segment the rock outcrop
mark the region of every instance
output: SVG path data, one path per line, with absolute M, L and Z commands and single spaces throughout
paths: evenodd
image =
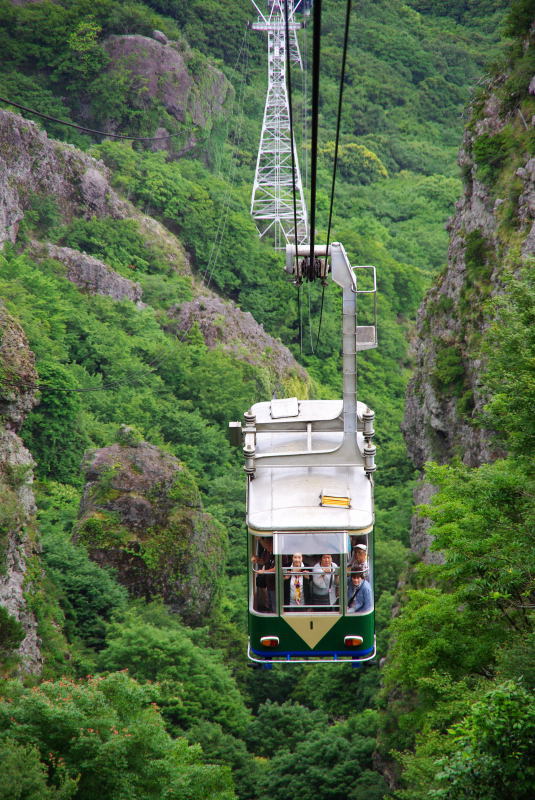
M 135 303 L 140 303 L 142 296 L 141 286 L 137 283 L 121 276 L 101 261 L 93 257 L 68 247 L 60 247 L 48 244 L 46 251 L 47 255 L 63 263 L 67 268 L 65 277 L 81 289 L 91 294 L 97 294 L 110 297 L 115 300 L 129 300 Z
M 484 305 L 486 300 L 504 289 L 501 277 L 508 262 L 508 244 L 499 227 L 503 225 L 503 199 L 495 196 L 495 192 L 480 179 L 473 151 L 476 139 L 490 131 L 496 136 L 510 119 L 499 116 L 496 100 L 492 95 L 484 106 L 486 116 L 467 130 L 459 161 L 467 178 L 463 198 L 458 202 L 456 214 L 449 224 L 450 243 L 447 267 L 427 296 L 418 314 L 415 354 L 416 370 L 409 387 L 404 432 L 415 466 L 422 467 L 426 460 L 433 459 L 443 463 L 458 455 L 470 467 L 492 460 L 499 454 L 491 442 L 491 432 L 472 424 L 485 402 L 480 386 L 482 363 L 480 340 L 490 320 Z M 521 182 L 516 211 L 518 228 L 511 244 L 520 249 L 523 258 L 535 256 L 535 159 L 527 157 L 515 173 Z
M 118 443 L 89 454 L 84 464 L 86 483 L 74 538 L 87 545 L 91 556 L 98 564 L 115 567 L 118 578 L 134 596 L 149 598 L 160 596 L 190 624 L 200 624 L 206 621 L 215 600 L 226 551 L 226 534 L 222 526 L 203 510 L 198 489 L 192 475 L 175 457 L 140 439 L 132 428 L 124 426 L 119 430 Z
M 221 347 L 238 359 L 259 366 L 265 366 L 273 377 L 273 384 L 279 386 L 282 393 L 287 386 L 290 395 L 292 392 L 287 384 L 292 381 L 301 383 L 304 390 L 308 389 L 309 379 L 306 372 L 282 343 L 269 335 L 250 313 L 241 311 L 237 306 L 214 295 L 203 294 L 192 301 L 170 309 L 167 314 L 173 322 L 168 329 L 179 335 L 197 324 L 209 348 Z
M 0 109 L 0 246 L 6 241 L 15 242 L 20 222 L 35 196 L 53 196 L 63 219 L 69 220 L 76 216 L 86 217 L 99 216 L 128 217 L 128 207 L 118 196 L 109 184 L 109 172 L 103 163 L 92 158 L 73 146 L 52 140 L 35 124 L 16 114 Z
M 0 109 L 0 249 L 6 241 L 15 243 L 21 220 L 34 203 L 36 198 L 52 197 L 58 208 L 62 222 L 67 223 L 74 218 L 109 217 L 116 219 L 135 219 L 141 233 L 150 242 L 159 241 L 163 256 L 172 268 L 183 274 L 191 274 L 188 258 L 180 242 L 156 220 L 143 214 L 130 203 L 119 196 L 110 183 L 110 172 L 103 162 L 89 156 L 73 146 L 50 139 L 36 124 L 18 115 Z
M 485 100 L 472 109 L 472 118 L 467 127 L 459 159 L 465 182 L 465 191 L 449 224 L 450 240 L 447 266 L 427 295 L 418 313 L 415 347 L 415 372 L 408 388 L 406 411 L 403 428 L 411 459 L 420 470 L 428 459 L 448 464 L 455 456 L 473 468 L 503 455 L 494 442 L 492 433 L 478 422 L 486 398 L 481 383 L 485 361 L 481 343 L 492 318 L 490 299 L 504 291 L 503 275 L 506 270 L 515 271 L 529 258 L 535 256 L 535 162 L 524 143 L 528 134 L 522 112 L 503 103 L 508 94 L 500 89 L 507 77 L 501 74 L 488 90 Z M 417 520 L 413 526 L 413 546 L 428 559 L 434 557 L 428 550 L 429 541 L 424 520 Z M 427 502 L 429 489 L 423 485 L 417 490 L 416 502 Z M 503 170 L 507 170 L 507 179 L 500 178 Z
M 37 376 L 34 365 L 34 358 L 21 327 L 0 304 L 0 328 L 2 336 L 0 347 L 0 412 L 4 421 L 0 433 L 0 605 L 22 625 L 25 635 L 17 652 L 22 672 L 39 674 L 42 664 L 36 617 L 30 607 L 27 596 L 33 588 L 28 580 L 28 562 L 37 552 L 33 527 L 35 504 L 32 490 L 33 472 L 33 459 L 17 434 L 27 414 L 35 404 L 35 387 Z
M 232 87 L 222 72 L 205 60 L 200 68 L 191 68 L 191 60 L 194 56 L 175 42 L 168 41 L 160 31 L 155 31 L 152 38 L 139 35 L 111 35 L 104 42 L 104 47 L 110 58 L 109 71 L 114 72 L 127 72 L 136 91 L 132 95 L 141 108 L 147 108 L 159 100 L 167 113 L 186 127 L 193 125 L 185 150 L 195 145 L 201 131 L 211 128 L 213 121 L 223 115 L 225 107 L 233 95 Z M 155 136 L 166 136 L 165 121 L 161 122 L 160 132 Z M 168 142 L 154 143 L 161 148 L 168 146 Z

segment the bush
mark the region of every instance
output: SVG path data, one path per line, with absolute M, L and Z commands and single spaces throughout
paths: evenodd
M 13 681 L 4 686 L 4 695 L 0 701 L 0 741 L 15 771 L 21 770 L 20 757 L 23 747 L 32 753 L 29 764 L 35 779 L 36 789 L 35 800 L 46 798 L 34 752 L 38 752 L 40 762 L 47 771 L 47 786 L 57 792 L 50 797 L 92 800 L 100 796 L 123 800 L 170 800 L 234 800 L 229 772 L 226 767 L 204 765 L 199 747 L 190 747 L 185 739 L 172 739 L 165 731 L 163 720 L 154 701 L 154 689 L 143 687 L 122 672 L 104 678 L 98 677 L 76 682 L 70 680 L 48 681 L 30 690 Z
M 61 590 L 59 601 L 65 615 L 65 633 L 70 641 L 80 638 L 87 646 L 100 649 L 104 646 L 105 636 L 105 626 L 114 611 L 124 607 L 127 599 L 127 591 L 115 581 L 110 571 L 103 569 L 89 559 L 84 547 L 72 544 L 64 534 L 58 532 L 48 534 L 43 541 L 43 559 L 49 576 Z
M 3 659 L 19 646 L 26 635 L 22 624 L 11 615 L 9 613 L 6 608 L 0 605 L 0 659 Z
M 465 718 L 447 733 L 454 743 L 453 752 L 446 758 L 439 761 L 440 770 L 436 777 L 439 788 L 430 795 L 437 800 L 500 800 L 509 796 L 519 800 L 531 800 L 535 783 L 535 698 L 525 688 L 511 681 L 496 686 L 484 696 L 480 702 L 474 704 Z
M 482 134 L 476 138 L 473 144 L 473 154 L 477 169 L 477 175 L 482 182 L 491 185 L 495 182 L 498 173 L 505 163 L 511 152 L 515 146 L 515 142 L 510 131 L 507 128 L 495 134 Z
M 166 626 L 162 629 L 143 619 L 143 610 L 139 615 L 131 611 L 124 622 L 111 625 L 107 640 L 107 645 L 99 657 L 100 668 L 107 670 L 128 669 L 138 680 L 151 681 L 160 680 L 161 686 L 159 701 L 166 719 L 176 729 L 186 729 L 195 722 L 204 719 L 219 723 L 224 731 L 239 735 L 243 732 L 249 721 L 249 715 L 234 680 L 218 655 L 209 649 L 206 642 L 194 643 L 193 634 L 162 608 L 158 613 L 159 622 Z M 149 605 L 148 614 L 155 613 Z M 156 612 L 160 608 L 155 604 Z
M 464 384 L 464 376 L 465 372 L 462 353 L 459 347 L 447 343 L 442 340 L 438 340 L 436 347 L 436 352 L 435 367 L 431 376 L 432 384 L 439 393 L 450 396 L 454 395 L 458 396 L 462 391 Z

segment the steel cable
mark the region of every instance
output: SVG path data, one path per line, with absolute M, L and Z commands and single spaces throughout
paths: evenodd
M 173 133 L 158 137 L 146 137 L 132 136 L 101 131 L 93 129 L 74 123 L 69 122 L 35 110 L 6 98 L 0 96 L 0 101 L 14 107 L 56 123 L 101 136 L 136 141 L 160 141 L 169 139 L 183 134 L 179 133 Z
M 340 76 L 335 143 L 331 189 L 326 245 L 328 247 L 330 240 L 337 169 L 339 144 L 342 113 L 342 106 L 348 43 L 349 30 L 352 4 L 352 0 L 347 0 L 346 5 L 346 11 L 344 37 L 343 50 Z M 325 288 L 324 284 L 322 290 L 318 331 L 316 341 L 316 349 L 318 348 L 320 339 L 324 302 Z

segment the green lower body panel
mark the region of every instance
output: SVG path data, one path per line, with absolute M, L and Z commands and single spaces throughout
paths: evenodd
M 324 660 L 369 660 L 375 653 L 374 612 L 365 615 L 307 614 L 290 614 L 282 616 L 262 616 L 249 614 L 250 659 L 261 661 Z M 277 637 L 279 641 L 275 647 L 262 645 L 262 637 Z M 346 637 L 359 637 L 363 640 L 352 646 L 347 643 Z

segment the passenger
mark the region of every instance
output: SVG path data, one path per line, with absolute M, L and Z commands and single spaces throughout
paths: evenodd
M 347 591 L 348 595 L 348 613 L 365 613 L 372 610 L 373 603 L 371 587 L 365 576 L 364 571 L 352 573 L 348 581 L 348 587 Z
M 359 571 L 367 571 L 368 569 L 367 546 L 363 544 L 356 544 L 353 550 L 352 558 L 349 564 L 350 571 L 356 570 Z
M 303 564 L 303 558 L 301 553 L 294 553 L 292 556 L 292 565 L 285 571 L 284 582 L 284 604 L 291 607 L 293 611 L 298 610 L 303 610 L 305 605 L 309 602 L 308 597 L 308 581 L 310 576 Z
M 267 599 L 264 603 L 257 602 L 256 606 L 256 610 L 264 610 L 270 613 L 276 613 L 275 578 L 275 557 L 273 553 L 273 539 L 270 537 L 261 537 L 259 541 L 258 551 L 258 555 L 253 555 L 251 559 L 257 571 L 256 584 L 257 590 L 266 589 Z M 257 592 L 258 598 L 260 598 L 262 592 Z M 262 604 L 265 608 L 259 608 Z
M 331 554 L 325 554 L 321 556 L 320 561 L 314 565 L 312 577 L 312 605 L 320 605 L 329 607 L 321 610 L 331 610 L 331 607 L 337 605 L 338 566 L 333 562 Z

